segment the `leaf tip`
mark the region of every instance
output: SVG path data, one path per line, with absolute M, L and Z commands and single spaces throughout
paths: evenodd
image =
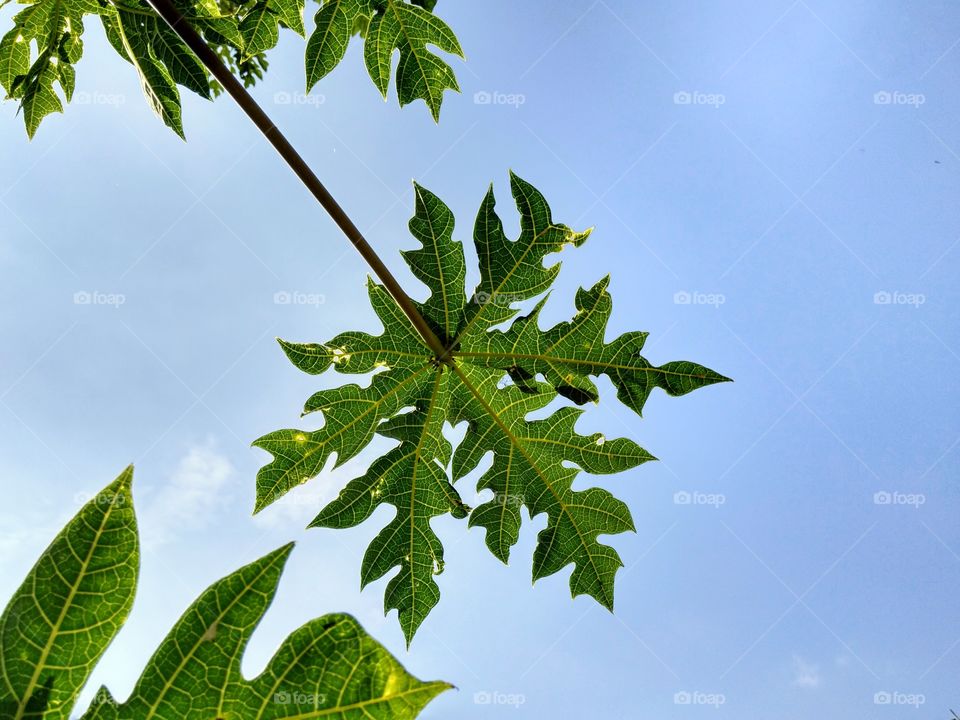
M 268 565 L 273 565 L 278 564 L 282 567 L 287 561 L 294 548 L 295 543 L 291 541 L 271 552 L 263 558 L 263 562 Z
M 112 484 L 113 488 L 118 490 L 129 491 L 132 486 L 134 467 L 135 466 L 131 463 L 119 474 Z

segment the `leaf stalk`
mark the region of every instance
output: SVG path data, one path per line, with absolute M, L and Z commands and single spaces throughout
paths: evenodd
M 429 325 L 414 303 L 351 219 L 319 179 L 303 158 L 260 106 L 170 0 L 147 0 L 150 5 L 192 51 L 262 133 L 363 257 L 437 358 L 446 358 L 448 349 Z

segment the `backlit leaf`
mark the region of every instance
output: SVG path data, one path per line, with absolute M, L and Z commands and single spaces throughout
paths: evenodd
M 378 434 L 398 442 L 316 516 L 314 527 L 347 528 L 367 520 L 381 504 L 393 505 L 396 514 L 369 546 L 360 572 L 364 585 L 399 567 L 386 586 L 385 610 L 396 609 L 408 643 L 440 596 L 435 577 L 443 570 L 443 547 L 429 525 L 433 518 L 448 513 L 485 529 L 487 547 L 505 563 L 521 532 L 523 506 L 532 516 L 547 515 L 533 558 L 534 581 L 572 565 L 571 593 L 588 594 L 612 610 L 615 574 L 622 563 L 616 551 L 597 538 L 634 529 L 628 506 L 602 488 L 572 489 L 581 472 L 597 475 L 622 472 L 654 458 L 631 440 L 580 434 L 575 424 L 583 411 L 566 405 L 536 420 L 556 399 L 581 404 L 600 399 L 592 378 L 606 374 L 617 388 L 619 400 L 639 414 L 654 387 L 676 396 L 728 379 L 700 365 L 683 361 L 654 366 L 639 354 L 646 334 L 638 331 L 604 341 L 612 307 L 606 279 L 577 294 L 577 317 L 543 331 L 537 321 L 546 297 L 527 315 L 518 317 L 517 304 L 544 295 L 558 277 L 559 263 L 545 264 L 546 257 L 586 241 L 589 235 L 555 222 L 543 196 L 528 183 L 512 175 L 512 192 L 521 217 L 519 238 L 508 240 L 497 213 L 492 189 L 485 195 L 473 231 L 481 278 L 471 297 L 465 290 L 466 265 L 463 246 L 453 239 L 454 217 L 440 199 L 422 187 L 415 186 L 416 209 L 409 228 L 420 246 L 403 254 L 414 275 L 430 288 L 430 296 L 417 307 L 448 350 L 440 358 L 425 344 L 385 289 L 371 281 L 368 288 L 371 305 L 385 328 L 381 335 L 347 331 L 322 344 L 280 343 L 289 359 L 304 372 L 317 375 L 331 368 L 343 374 L 373 374 L 367 385 L 351 384 L 318 392 L 305 403 L 305 413 L 322 412 L 324 425 L 316 431 L 280 430 L 254 442 L 275 457 L 257 475 L 257 512 L 319 473 L 333 456 L 337 466 L 356 456 Z M 476 490 L 494 493 L 474 509 L 466 505 L 454 485 L 492 453 L 492 465 L 481 474 Z M 461 421 L 469 425 L 464 439 L 454 449 L 442 430 Z

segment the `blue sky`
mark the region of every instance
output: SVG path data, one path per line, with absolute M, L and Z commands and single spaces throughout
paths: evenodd
M 11 102 L 2 109 L 3 160 L 0 164 L 0 334 L 0 467 L 5 502 L 0 510 L 0 594 L 7 596 L 77 505 L 132 461 L 145 550 L 135 611 L 92 679 L 123 697 L 171 623 L 208 583 L 292 539 L 299 541 L 273 606 L 249 648 L 243 667 L 254 674 L 283 637 L 310 618 L 330 611 L 350 611 L 421 678 L 446 678 L 460 688 L 433 703 L 423 717 L 786 718 L 945 718 L 960 705 L 960 526 L 958 518 L 960 328 L 956 321 L 960 264 L 960 9 L 950 2 L 643 2 L 441 2 L 437 9 L 460 35 L 469 62 L 455 64 L 464 93 L 447 97 L 439 127 L 420 103 L 402 110 L 382 101 L 364 72 L 358 46 L 309 99 L 303 96 L 302 41 L 287 32 L 256 94 L 405 283 L 415 285 L 396 252 L 411 245 L 412 178 L 440 195 L 458 215 L 457 237 L 469 243 L 472 221 L 489 181 L 494 183 L 507 227 L 517 227 L 506 179 L 511 168 L 544 191 L 559 222 L 597 229 L 586 246 L 569 254 L 544 320 L 570 316 L 574 291 L 611 272 L 614 313 L 609 331 L 650 330 L 649 360 L 695 359 L 737 380 L 675 400 L 656 393 L 640 420 L 612 401 L 588 411 L 580 427 L 631 437 L 662 460 L 598 482 L 629 502 L 639 531 L 610 539 L 624 559 L 613 616 L 587 598 L 569 599 L 567 571 L 530 586 L 530 559 L 538 521 L 528 524 L 507 568 L 486 552 L 481 531 L 445 517 L 434 524 L 447 546 L 441 600 L 406 653 L 395 617 L 382 618 L 383 581 L 359 591 L 359 558 L 391 510 L 348 532 L 301 529 L 372 456 L 369 452 L 251 519 L 254 475 L 268 457 L 248 443 L 271 429 L 295 426 L 305 397 L 336 379 L 302 376 L 288 364 L 272 338 L 320 342 L 345 329 L 378 329 L 365 297 L 363 263 L 231 101 L 185 98 L 186 145 L 150 114 L 133 75 L 90 21 L 75 102 L 28 143 Z M 302 304 L 277 304 L 276 293 L 299 293 Z M 96 303 L 77 304 L 75 293 L 98 293 Z

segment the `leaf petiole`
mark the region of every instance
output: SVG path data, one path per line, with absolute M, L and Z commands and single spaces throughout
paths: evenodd
M 448 350 L 359 229 L 276 125 L 190 24 L 170 0 L 148 0 L 150 5 L 192 51 L 262 133 L 359 252 L 386 288 L 427 345 L 438 358 L 445 358 Z

